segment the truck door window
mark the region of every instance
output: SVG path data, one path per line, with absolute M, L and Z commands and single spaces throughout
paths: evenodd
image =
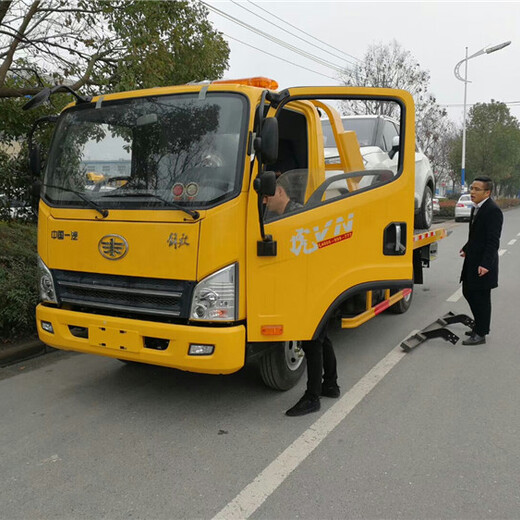
M 378 187 L 396 178 L 399 172 L 398 157 L 392 161 L 388 154 L 392 147 L 392 138 L 399 133 L 393 121 L 398 125 L 401 116 L 399 104 L 391 101 L 353 100 L 328 99 L 315 101 L 320 113 L 320 121 L 323 134 L 323 165 L 317 167 L 324 170 L 323 180 L 313 193 L 307 193 L 306 209 L 333 200 L 356 195 Z M 318 165 L 321 159 L 316 157 Z
M 277 162 L 266 166 L 267 170 L 275 171 L 277 178 L 277 190 L 274 196 L 264 198 L 264 221 L 268 222 L 272 220 L 281 218 L 299 211 L 304 206 L 308 175 L 308 121 L 304 114 L 295 107 L 290 104 L 278 114 L 279 142 L 279 150 Z

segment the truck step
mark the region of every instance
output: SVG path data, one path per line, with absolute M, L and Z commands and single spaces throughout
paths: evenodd
M 445 326 L 449 324 L 458 323 L 462 323 L 469 327 L 474 327 L 474 320 L 468 316 L 463 314 L 457 315 L 451 312 L 449 312 L 417 333 L 411 336 L 401 343 L 401 347 L 405 352 L 409 352 L 421 344 L 428 339 L 433 338 L 442 338 L 454 344 L 456 344 L 460 338 Z

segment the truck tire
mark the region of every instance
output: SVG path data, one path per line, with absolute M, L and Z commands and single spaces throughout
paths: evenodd
M 406 312 L 410 307 L 412 302 L 413 292 L 413 288 L 411 293 L 403 298 L 393 305 L 388 308 L 389 312 L 396 314 L 402 314 Z M 394 293 L 396 292 L 398 291 L 394 291 Z
M 415 218 L 415 227 L 418 229 L 430 229 L 433 219 L 433 194 L 431 189 L 428 185 L 425 188 L 421 205 L 419 212 Z
M 287 341 L 278 343 L 264 354 L 259 360 L 260 374 L 265 385 L 273 389 L 281 391 L 285 391 L 295 386 L 300 379 L 305 369 L 304 354 L 299 341 Z

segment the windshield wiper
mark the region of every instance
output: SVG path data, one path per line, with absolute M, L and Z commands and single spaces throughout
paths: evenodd
M 195 220 L 199 219 L 200 214 L 198 211 L 189 209 L 178 204 L 172 201 L 169 201 L 158 195 L 151 193 L 146 192 L 144 193 L 130 193 L 126 192 L 128 193 L 108 194 L 102 197 L 151 197 L 159 200 L 167 206 L 184 212 L 191 216 Z
M 48 188 L 51 188 L 72 193 L 76 195 L 81 199 L 86 202 L 88 206 L 97 211 L 101 214 L 104 219 L 109 215 L 109 211 L 105 208 L 101 207 L 101 206 L 78 191 L 60 186 L 47 184 L 42 185 Z

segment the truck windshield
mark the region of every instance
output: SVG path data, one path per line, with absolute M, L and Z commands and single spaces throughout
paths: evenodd
M 244 162 L 247 100 L 242 96 L 224 93 L 209 93 L 203 98 L 197 93 L 117 100 L 68 110 L 61 117 L 53 140 L 46 169 L 42 195 L 51 205 L 63 207 L 87 207 L 86 197 L 104 209 L 118 208 L 139 209 L 205 208 L 227 200 L 239 192 Z

